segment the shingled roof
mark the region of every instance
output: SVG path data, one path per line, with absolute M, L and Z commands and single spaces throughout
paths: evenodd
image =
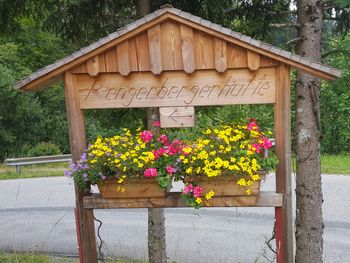
M 153 25 L 164 18 L 175 19 L 190 26 L 194 25 L 209 34 L 220 34 L 225 40 L 245 49 L 255 52 L 279 62 L 284 63 L 292 67 L 323 79 L 330 80 L 341 76 L 341 71 L 321 63 L 308 58 L 293 54 L 289 52 L 242 34 L 236 32 L 222 26 L 167 5 L 166 6 L 152 13 L 125 26 L 90 45 L 83 48 L 37 71 L 25 78 L 15 84 L 15 88 L 25 90 L 36 90 L 44 88 L 59 80 L 61 80 L 65 71 L 70 70 L 76 67 L 97 55 L 105 51 L 112 46 L 115 41 L 127 35 L 141 27 L 153 23 Z

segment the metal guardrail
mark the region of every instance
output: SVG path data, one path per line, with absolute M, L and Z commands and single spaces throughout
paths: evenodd
M 16 158 L 6 159 L 6 165 L 11 166 L 16 166 L 16 173 L 19 174 L 21 173 L 21 166 L 27 165 L 40 164 L 50 163 L 65 162 L 70 162 L 72 159 L 71 154 L 67 154 L 63 155 L 59 155 L 45 156 L 36 157 Z

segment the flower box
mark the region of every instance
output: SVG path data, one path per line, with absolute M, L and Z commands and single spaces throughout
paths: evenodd
M 112 178 L 99 183 L 98 186 L 100 193 L 103 198 L 131 198 L 142 197 L 146 198 L 157 197 L 165 197 L 165 191 L 161 189 L 155 179 L 156 178 L 129 178 L 122 184 L 118 184 L 118 179 Z

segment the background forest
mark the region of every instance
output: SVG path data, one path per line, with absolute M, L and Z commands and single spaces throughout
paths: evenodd
M 45 91 L 34 93 L 23 93 L 13 89 L 13 84 L 17 81 L 31 73 L 114 31 L 137 18 L 137 1 L 111 0 L 100 1 L 96 0 L 18 1 L 0 0 L 0 161 L 8 157 L 31 156 L 70 152 L 63 89 L 62 83 L 55 85 Z M 346 0 L 329 1 L 329 11 L 325 20 L 322 48 L 324 62 L 342 70 L 343 77 L 333 82 L 323 82 L 321 88 L 321 124 L 322 138 L 321 145 L 323 154 L 350 154 L 350 33 L 345 29 L 349 27 L 349 8 Z M 161 5 L 169 2 L 176 7 L 271 44 L 290 51 L 295 51 L 297 27 L 292 1 L 271 0 L 265 1 L 173 0 L 175 1 L 151 1 L 153 10 L 158 9 Z M 123 109 L 121 110 L 108 110 L 88 111 L 86 117 L 86 124 L 89 141 L 100 134 L 109 135 L 119 128 L 126 126 L 130 128 L 145 124 L 146 114 L 144 109 L 134 110 Z M 236 121 L 242 118 L 256 117 L 262 125 L 269 127 L 273 126 L 273 115 L 272 106 L 252 106 L 208 107 L 197 109 L 196 120 L 199 127 L 211 126 L 223 121 Z

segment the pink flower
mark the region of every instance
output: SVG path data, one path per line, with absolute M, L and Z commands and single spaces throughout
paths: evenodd
M 147 177 L 157 177 L 158 175 L 157 169 L 155 168 L 147 168 L 144 172 L 144 176 Z
M 146 143 L 150 142 L 152 140 L 153 136 L 153 135 L 150 131 L 144 130 L 141 134 L 141 139 Z
M 200 186 L 195 186 L 193 189 L 193 195 L 195 198 L 199 198 L 202 194 L 202 192 L 203 188 Z
M 262 144 L 263 148 L 268 149 L 272 148 L 272 141 L 266 137 L 263 137 L 263 142 Z
M 251 118 L 249 124 L 248 123 L 247 128 L 250 132 L 251 130 L 258 131 L 259 129 L 259 128 L 254 118 Z
M 158 160 L 159 156 L 158 151 L 155 150 L 153 151 L 152 152 L 155 160 Z
M 183 190 L 183 194 L 187 194 L 192 192 L 193 190 L 193 186 L 191 183 L 186 186 L 185 187 Z
M 156 127 L 160 127 L 160 121 L 154 121 L 153 126 Z
M 168 165 L 167 167 L 166 165 L 166 172 L 169 174 L 173 174 L 174 172 L 174 168 L 173 167 Z
M 162 134 L 158 139 L 160 142 L 166 146 L 169 146 L 169 142 L 167 136 L 168 135 Z
M 261 146 L 258 144 L 253 144 L 251 145 L 254 149 L 255 147 L 255 152 L 258 153 L 260 153 L 261 149 Z

